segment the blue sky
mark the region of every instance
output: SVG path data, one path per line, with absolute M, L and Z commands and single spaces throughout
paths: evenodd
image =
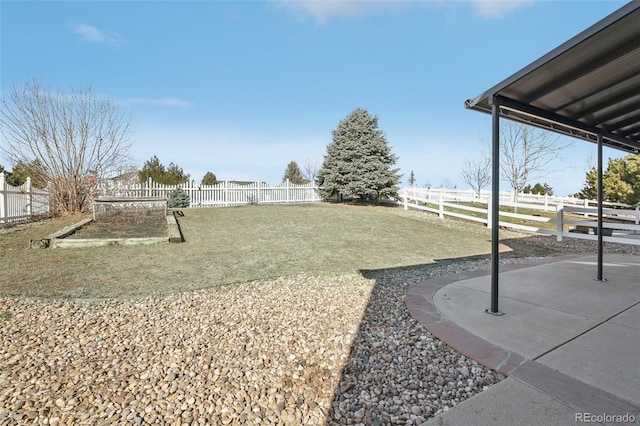
M 474 97 L 624 5 L 624 1 L 607 0 L 577 1 L 502 0 L 486 1 L 132 1 L 5 1 L 0 1 L 1 47 L 0 80 L 3 91 L 38 77 L 44 86 L 63 92 L 91 86 L 95 94 L 114 100 L 131 116 L 132 156 L 139 166 L 156 154 L 164 165 L 175 162 L 198 183 L 208 170 L 223 180 L 259 180 L 278 185 L 290 161 L 320 165 L 337 123 L 358 106 L 377 116 L 406 180 L 413 169 L 418 186 L 452 184 L 466 188 L 460 177 L 463 159 L 480 156 L 491 133 L 489 116 L 463 109 L 464 100 Z M 549 183 L 560 196 L 581 190 L 589 161 L 596 162 L 596 146 L 577 140 L 564 158 L 536 181 Z M 605 149 L 605 156 L 620 157 L 624 154 Z M 0 165 L 12 167 L 0 157 Z

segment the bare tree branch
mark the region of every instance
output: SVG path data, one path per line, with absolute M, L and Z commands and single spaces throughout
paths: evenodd
M 548 171 L 550 166 L 555 160 L 562 159 L 564 150 L 571 144 L 564 144 L 560 142 L 560 137 L 544 131 L 510 121 L 504 120 L 500 127 L 500 165 L 502 178 L 509 183 L 516 194 L 522 191 L 528 181 L 541 177 Z
M 319 166 L 308 158 L 304 160 L 302 173 L 304 178 L 309 181 L 311 182 L 315 182 L 316 177 Z
M 1 134 L 0 151 L 9 161 L 30 163 L 37 159 L 38 168 L 31 171 L 49 182 L 55 210 L 61 213 L 72 213 L 85 211 L 89 206 L 95 191 L 95 185 L 98 179 L 123 167 L 129 160 L 128 154 L 130 146 L 129 121 L 119 110 L 118 106 L 111 101 L 96 98 L 90 88 L 65 94 L 52 92 L 42 87 L 35 79 L 21 88 L 13 87 L 2 101 L 0 116 Z
M 465 159 L 461 173 L 461 176 L 464 182 L 468 184 L 476 193 L 480 198 L 481 190 L 491 182 L 491 159 L 484 153 L 481 158 L 475 160 L 469 159 Z

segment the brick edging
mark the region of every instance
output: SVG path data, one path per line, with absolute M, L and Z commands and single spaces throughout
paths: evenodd
M 491 269 L 482 269 L 443 276 L 434 277 L 415 284 L 408 289 L 405 298 L 405 303 L 411 316 L 420 323 L 432 334 L 453 348 L 467 357 L 473 359 L 484 366 L 505 375 L 509 375 L 519 366 L 526 362 L 527 358 L 515 352 L 506 350 L 470 332 L 443 316 L 436 308 L 433 297 L 438 290 L 448 284 L 459 281 L 490 275 Z M 500 272 L 505 272 L 573 259 L 586 256 L 583 254 L 531 259 L 525 262 L 500 265 Z
M 534 360 L 529 359 L 515 352 L 506 350 L 470 332 L 442 315 L 435 306 L 433 298 L 438 290 L 448 284 L 459 281 L 488 275 L 492 272 L 488 269 L 483 269 L 444 276 L 434 277 L 413 285 L 407 291 L 405 302 L 411 316 L 420 323 L 433 335 L 467 357 L 490 369 L 528 385 L 582 412 L 599 413 L 609 412 L 622 413 L 631 413 L 640 416 L 640 407 L 631 402 L 598 388 L 575 379 Z M 510 271 L 588 256 L 581 254 L 536 259 L 516 264 L 500 265 L 501 272 Z

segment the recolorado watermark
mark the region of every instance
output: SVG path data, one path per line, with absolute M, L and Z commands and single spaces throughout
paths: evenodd
M 635 423 L 636 420 L 636 416 L 628 413 L 624 414 L 605 414 L 607 413 L 598 414 L 583 412 L 585 413 L 575 413 L 575 422 L 578 423 Z

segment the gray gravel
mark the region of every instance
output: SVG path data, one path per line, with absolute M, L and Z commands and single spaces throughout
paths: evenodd
M 461 261 L 420 268 L 388 270 L 364 274 L 375 279 L 376 283 L 337 389 L 328 420 L 329 425 L 348 424 L 383 425 L 388 424 L 416 425 L 425 422 L 431 416 L 449 408 L 494 384 L 503 377 L 483 367 L 452 349 L 426 331 L 421 325 L 410 317 L 404 303 L 404 296 L 408 287 L 417 281 L 438 275 L 488 266 L 487 260 L 479 261 Z
M 403 301 L 408 286 L 431 276 L 489 267 L 488 258 L 460 260 L 416 267 L 317 277 L 302 275 L 159 297 L 97 301 L 67 301 L 0 298 L 0 424 L 278 424 L 282 425 L 395 424 L 416 425 L 491 386 L 502 378 L 444 345 L 410 317 Z M 559 244 L 551 237 L 535 237 L 527 240 L 533 254 L 545 243 L 551 252 L 594 252 L 592 243 L 572 239 Z M 637 253 L 636 247 L 608 245 L 607 250 Z M 502 262 L 519 262 L 521 258 L 505 256 Z

